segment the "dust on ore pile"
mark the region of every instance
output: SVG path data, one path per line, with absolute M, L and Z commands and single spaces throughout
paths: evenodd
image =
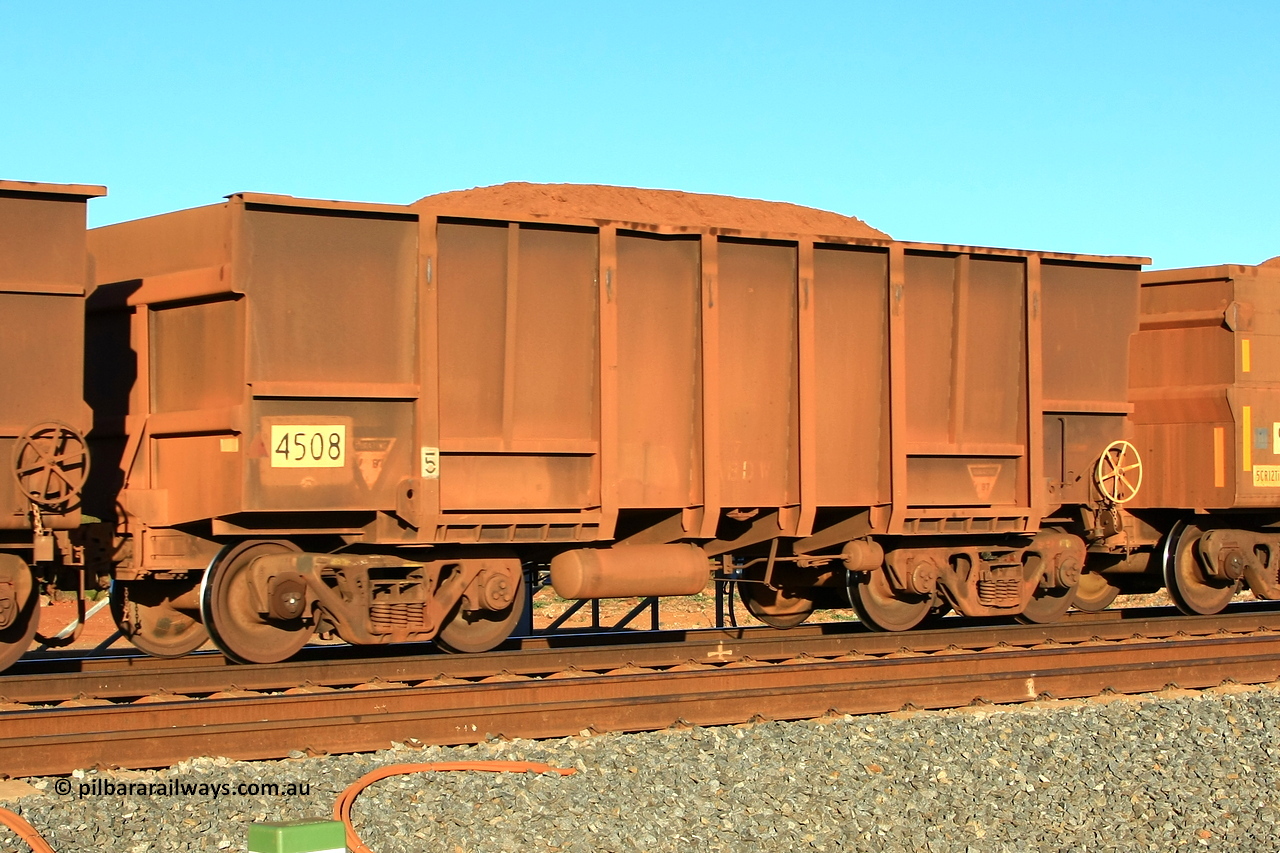
M 1280 685 L 1137 697 L 931 712 L 532 741 L 492 741 L 472 747 L 387 750 L 378 754 L 247 763 L 202 758 L 162 771 L 76 774 L 67 795 L 54 794 L 56 778 L 25 780 L 37 790 L 8 805 L 36 826 L 59 853 L 244 849 L 249 823 L 329 816 L 335 798 L 348 784 L 375 767 L 404 762 L 519 759 L 579 770 L 574 776 L 457 772 L 396 776 L 371 786 L 354 804 L 354 826 L 375 853 L 540 850 L 588 851 L 1001 850 L 1277 849 Z M 170 781 L 223 786 L 269 782 L 300 787 L 294 796 L 199 795 L 79 796 L 80 786 L 107 781 Z M 27 850 L 5 830 L 0 850 Z

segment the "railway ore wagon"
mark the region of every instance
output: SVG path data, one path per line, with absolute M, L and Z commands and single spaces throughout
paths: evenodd
M 557 592 L 570 598 L 682 595 L 703 589 L 713 569 L 739 579 L 749 608 L 777 625 L 796 624 L 829 595 L 854 604 L 871 625 L 902 630 L 951 605 L 963 613 L 1055 618 L 1071 604 L 1096 514 L 1110 504 L 1091 472 L 1126 427 L 1128 335 L 1136 328 L 1138 260 L 896 242 L 867 228 L 859 234 L 770 229 L 767 214 L 745 228 L 623 215 L 608 204 L 544 214 L 496 199 L 430 197 L 408 208 L 237 194 L 225 203 L 100 229 L 90 234 L 99 285 L 91 300 L 94 334 L 134 364 L 132 387 L 118 389 L 123 548 L 116 573 L 123 631 L 152 653 L 180 654 L 210 635 L 229 654 L 249 662 L 285 659 L 318 630 L 361 644 L 432 638 L 449 650 L 486 650 L 510 635 L 524 605 L 527 572 L 548 566 Z
M 1131 517 L 1119 534 L 1136 553 L 1110 577 L 1113 593 L 1134 578 L 1163 580 L 1176 604 L 1187 613 L 1215 614 L 1246 586 L 1259 598 L 1280 599 L 1280 385 L 1280 258 L 1258 266 L 1230 265 L 1145 272 L 1141 278 L 1140 332 L 1133 338 L 1131 372 L 1134 436 L 1143 464 L 1129 475 L 1142 477 L 1137 496 L 1125 505 Z
M 91 422 L 83 394 L 84 299 L 87 279 L 85 240 L 87 199 L 104 195 L 104 187 L 0 181 L 0 457 L 10 468 L 0 480 L 0 670 L 9 666 L 27 650 L 39 626 L 39 582 L 53 579 L 58 567 L 79 565 L 84 557 L 69 535 L 81 524 L 81 492 L 90 466 L 85 437 Z

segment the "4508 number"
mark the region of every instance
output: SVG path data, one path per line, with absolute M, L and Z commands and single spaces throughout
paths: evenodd
M 346 429 L 340 425 L 320 425 L 274 424 L 271 428 L 271 467 L 303 467 L 340 468 L 346 465 Z

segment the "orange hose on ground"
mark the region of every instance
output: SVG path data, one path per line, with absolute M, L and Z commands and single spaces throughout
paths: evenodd
M 351 821 L 351 811 L 355 800 L 362 791 L 371 784 L 391 776 L 420 772 L 433 772 L 466 770 L 496 772 L 529 772 L 544 773 L 553 772 L 565 777 L 576 773 L 576 769 L 563 769 L 536 762 L 510 761 L 468 761 L 464 762 L 450 762 L 392 765 L 375 770 L 363 776 L 344 790 L 335 803 L 333 814 L 334 819 L 344 822 L 348 849 L 353 853 L 374 853 L 361 840 L 355 831 Z
M 6 809 L 0 808 L 0 822 L 12 829 L 23 841 L 29 845 L 33 853 L 56 853 L 53 849 L 39 834 L 32 825 L 19 815 Z

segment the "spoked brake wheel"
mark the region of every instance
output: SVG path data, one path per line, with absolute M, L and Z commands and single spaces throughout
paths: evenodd
M 1129 502 L 1136 496 L 1142 485 L 1143 467 L 1139 452 L 1129 441 L 1117 440 L 1108 445 L 1099 458 L 1094 472 L 1095 484 L 1102 495 L 1109 501 L 1115 504 L 1123 504 Z
M 15 442 L 11 469 L 21 492 L 28 500 L 48 511 L 59 512 L 69 510 L 77 504 L 89 472 L 89 455 L 85 439 L 75 428 L 59 422 L 51 421 L 32 426 Z

